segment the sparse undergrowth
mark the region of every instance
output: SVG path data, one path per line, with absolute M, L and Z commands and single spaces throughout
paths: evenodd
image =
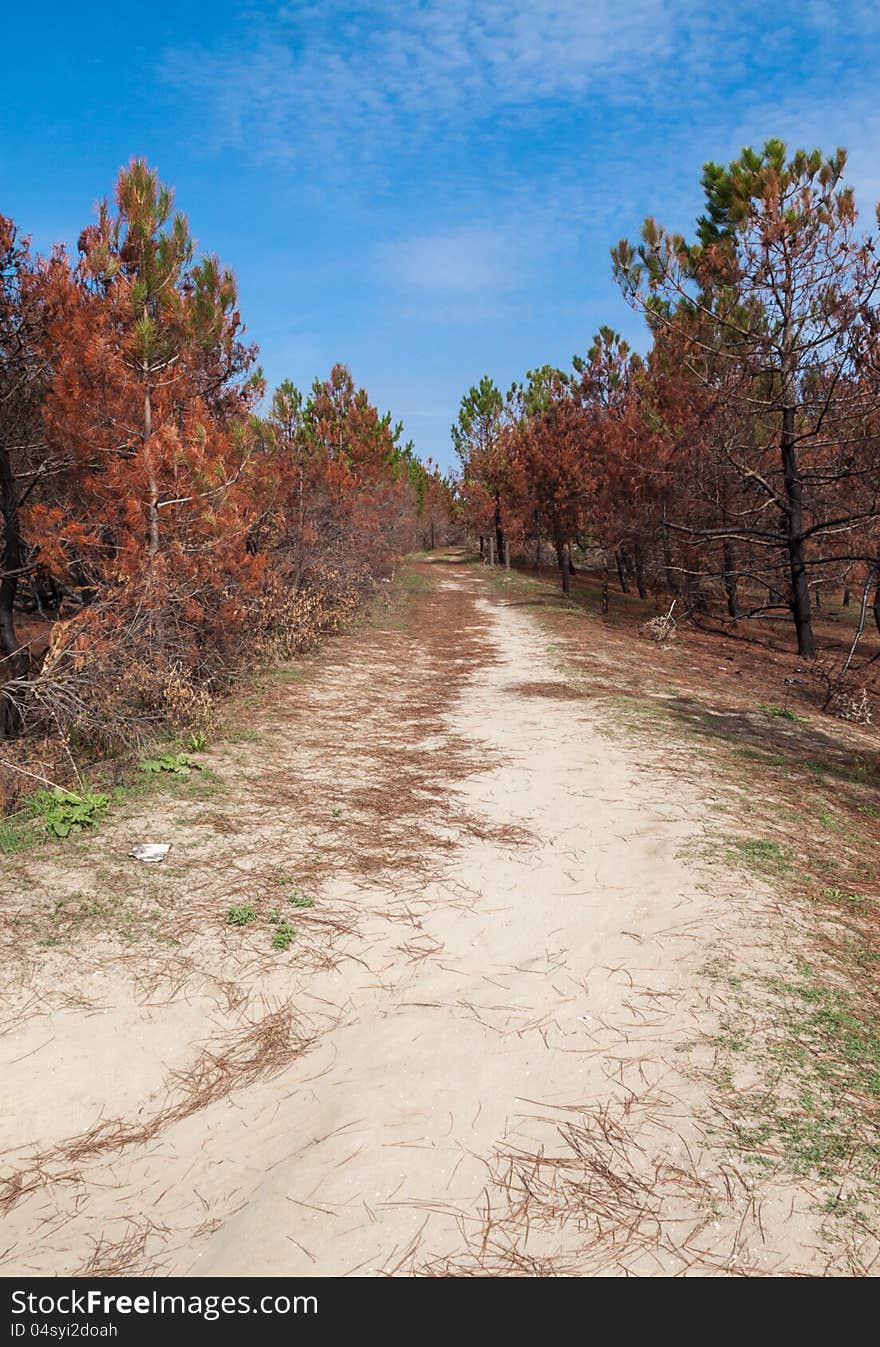
M 709 694 L 684 698 L 671 671 L 664 686 L 653 677 L 649 696 L 593 690 L 585 665 L 571 657 L 572 640 L 595 657 L 601 643 L 586 640 L 575 610 L 564 622 L 573 629 L 562 648 L 576 709 L 601 717 L 611 733 L 634 728 L 663 745 L 663 774 L 698 771 L 712 809 L 723 815 L 724 836 L 713 817 L 713 859 L 746 868 L 779 893 L 781 907 L 802 925 L 805 912 L 830 941 L 827 954 L 775 978 L 740 978 L 717 1043 L 717 1062 L 712 1083 L 730 1124 L 719 1144 L 732 1145 L 760 1172 L 777 1168 L 820 1185 L 825 1212 L 863 1229 L 872 1209 L 877 1164 L 869 1134 L 859 1132 L 860 1119 L 876 1121 L 876 1086 L 866 1087 L 878 1034 L 863 1014 L 862 993 L 876 973 L 874 945 L 866 933 L 877 912 L 870 880 L 855 876 L 871 853 L 865 839 L 879 815 L 871 797 L 873 774 L 867 753 L 854 757 L 812 738 L 816 728 L 762 710 L 755 696 L 740 718 L 722 722 Z M 104 886 L 69 895 L 40 927 L 45 946 L 108 933 L 121 942 L 182 939 L 187 959 L 196 945 L 242 966 L 267 968 L 281 981 L 328 914 L 320 884 L 325 851 L 334 861 L 365 809 L 366 791 L 356 796 L 350 782 L 334 780 L 308 801 L 313 830 L 305 847 L 257 855 L 237 871 L 235 847 L 226 848 L 221 873 L 203 881 L 203 852 L 186 858 L 184 844 L 174 851 L 175 872 L 122 861 Z M 194 772 L 178 761 L 197 748 L 176 744 L 153 750 L 155 761 L 169 755 L 178 765 L 139 773 L 135 781 L 111 793 L 123 819 L 128 804 L 161 793 L 167 822 L 179 800 L 180 823 L 197 821 L 211 832 L 187 841 L 186 846 L 209 846 L 212 837 L 238 831 L 237 805 L 249 789 L 274 821 L 298 817 L 300 784 L 286 779 L 284 763 L 275 762 L 275 719 L 261 715 L 245 724 L 262 732 L 261 750 L 228 751 L 225 784 L 205 762 Z M 393 629 L 408 601 L 406 588 L 374 620 Z M 737 724 L 753 735 L 754 757 L 742 758 L 735 749 Z M 142 892 L 131 898 L 112 885 L 127 866 Z M 226 814 L 188 806 L 226 790 Z M 387 785 L 383 777 L 381 811 L 370 816 L 372 832 L 387 829 Z M 93 848 L 85 835 L 67 844 L 65 859 Z M 742 1062 L 760 1081 L 743 1092 L 738 1074 Z M 202 902 L 185 935 L 181 927 L 182 908 Z M 559 697 L 558 683 L 526 685 Z M 294 731 L 299 745 L 309 730 L 301 720 Z M 258 758 L 260 781 L 244 773 Z M 141 948 L 113 951 L 136 961 Z M 864 986 L 852 983 L 852 969 L 865 973 Z M 296 702 L 294 690 L 282 689 L 281 700 Z M 259 742 L 242 733 L 227 743 Z M 791 765 L 795 751 L 803 756 L 796 772 Z M 25 914 L 19 930 L 32 932 Z
M 70 790 L 58 785 L 49 785 L 19 798 L 14 812 L 0 818 L 0 854 L 14 855 L 29 849 L 48 839 L 62 841 L 85 830 L 93 830 L 115 809 L 152 792 L 178 793 L 181 786 L 190 798 L 206 799 L 216 792 L 219 780 L 209 767 L 193 760 L 191 752 L 205 752 L 208 739 L 203 735 L 189 735 L 190 753 L 171 747 L 157 746 L 154 757 L 140 759 L 138 772 L 125 771 L 125 764 L 119 764 L 125 779 L 101 791 L 83 783 L 78 790 Z
M 880 1163 L 880 1018 L 868 1013 L 859 994 L 829 985 L 826 972 L 803 963 L 789 977 L 727 977 L 728 1006 L 716 1044 L 715 1082 L 723 1097 L 723 1111 L 731 1126 L 735 1148 L 745 1162 L 758 1169 L 783 1167 L 800 1178 L 818 1180 L 824 1214 L 848 1219 L 869 1233 L 876 1214 L 878 1170 Z M 758 1036 L 746 1027 L 754 1023 L 756 1005 L 763 1007 L 766 1024 Z M 750 1078 L 758 1067 L 758 1080 L 747 1088 L 739 1084 L 742 1066 Z
M 880 751 L 866 729 L 855 732 L 829 716 L 803 714 L 788 704 L 789 689 L 770 661 L 750 667 L 748 683 L 720 682 L 718 672 L 729 674 L 746 658 L 742 648 L 688 632 L 672 651 L 639 648 L 623 596 L 614 595 L 618 617 L 609 624 L 548 589 L 547 580 L 522 573 L 488 575 L 500 593 L 524 597 L 558 642 L 560 669 L 576 690 L 592 694 L 602 729 L 637 733 L 662 749 L 664 768 L 690 778 L 707 795 L 707 839 L 701 855 L 710 864 L 721 862 L 756 875 L 775 895 L 780 914 L 780 965 L 792 970 L 785 976 L 729 975 L 730 951 L 725 950 L 708 973 L 724 987 L 727 1010 L 716 1038 L 712 1082 L 722 1116 L 730 1121 L 717 1135 L 758 1169 L 781 1168 L 818 1187 L 826 1216 L 838 1218 L 861 1237 L 880 1211 L 880 1015 L 875 980 L 880 969 L 880 872 L 878 872 Z M 721 835 L 715 819 L 723 815 L 733 834 Z
M 279 899 L 298 909 L 309 909 L 315 907 L 315 899 L 304 894 L 297 885 L 294 877 L 282 867 L 278 867 L 265 901 L 257 900 L 252 903 L 229 906 L 226 912 L 225 919 L 227 925 L 240 928 L 258 925 L 262 928 L 267 925 L 273 929 L 269 944 L 275 951 L 286 952 L 291 948 L 297 935 L 297 929 L 277 906 L 271 904 Z M 260 910 L 268 905 L 269 910 L 262 916 Z
M 51 786 L 24 797 L 16 814 L 0 819 L 0 854 L 15 855 L 36 845 L 44 838 L 62 841 L 73 833 L 94 828 L 106 814 L 110 804 L 110 797 L 106 794 L 83 787 L 78 791 L 70 791 L 58 786 Z
M 200 771 L 202 766 L 192 760 L 186 752 L 169 752 L 155 758 L 141 760 L 141 770 L 150 775 L 165 773 L 176 775 L 187 775 L 192 771 Z

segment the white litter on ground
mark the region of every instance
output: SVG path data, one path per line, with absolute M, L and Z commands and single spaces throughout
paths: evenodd
M 146 843 L 135 846 L 128 854 L 132 857 L 145 863 L 158 863 L 165 859 L 170 849 L 170 843 Z

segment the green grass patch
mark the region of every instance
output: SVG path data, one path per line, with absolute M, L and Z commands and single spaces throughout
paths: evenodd
M 203 764 L 188 763 L 193 770 L 166 770 L 161 767 L 156 770 L 143 770 L 126 782 L 113 788 L 111 795 L 113 803 L 121 806 L 157 794 L 185 801 L 207 801 L 217 795 L 223 788 L 222 780 L 214 770 Z M 166 755 L 170 760 L 178 754 L 157 754 L 146 762 L 160 762 Z
M 789 1148 L 794 1148 L 803 1173 L 813 1168 L 826 1177 L 830 1164 L 844 1161 L 857 1154 L 869 1168 L 880 1162 L 880 1133 L 870 1127 L 871 1116 L 877 1122 L 880 1108 L 880 1021 L 843 990 L 829 988 L 810 976 L 798 981 L 774 982 L 771 988 L 782 1000 L 780 1040 L 770 1046 L 769 1055 L 790 1075 L 794 1089 L 790 1100 L 776 1099 L 776 1112 Z
M 230 744 L 249 743 L 258 743 L 262 742 L 264 737 L 262 732 L 256 729 L 247 727 L 234 727 L 227 727 L 224 732 L 224 737 Z
M 824 897 L 833 903 L 838 904 L 852 911 L 859 913 L 866 912 L 870 904 L 869 899 L 864 895 L 847 892 L 837 887 L 833 886 L 824 889 Z
M 0 817 L 0 854 L 9 856 L 19 854 L 34 846 L 41 839 L 29 820 L 23 819 L 20 815 L 12 816 Z
M 430 583 L 427 577 L 420 572 L 405 566 L 398 574 L 397 583 L 401 590 L 408 595 L 413 596 L 425 593 L 430 587 Z
M 766 873 L 781 873 L 791 868 L 791 858 L 789 851 L 779 843 L 764 839 L 744 839 L 736 842 L 730 850 L 731 860 Z
M 77 939 L 88 931 L 114 936 L 124 943 L 134 943 L 147 936 L 161 943 L 180 943 L 163 934 L 156 924 L 164 914 L 156 908 L 146 912 L 131 898 L 118 893 L 108 895 L 86 894 L 76 891 L 55 899 L 48 914 L 37 912 L 27 921 L 42 947 L 55 947 Z
M 878 1165 L 880 1161 L 880 1017 L 844 990 L 824 984 L 815 970 L 806 965 L 789 977 L 746 979 L 741 989 L 732 987 L 735 996 L 714 1041 L 719 1053 L 712 1073 L 717 1087 L 724 1091 L 738 1150 L 753 1168 L 783 1171 L 830 1185 L 820 1209 L 828 1215 L 860 1222 L 862 1203 L 868 1210 L 876 1207 Z M 745 1058 L 773 1087 L 759 1092 L 737 1090 L 736 1079 Z M 754 1035 L 752 1017 L 755 1000 L 769 998 L 771 1033 Z M 845 1202 L 838 1199 L 844 1181 L 850 1193 Z

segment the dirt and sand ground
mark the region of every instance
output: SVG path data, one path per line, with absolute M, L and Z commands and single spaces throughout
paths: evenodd
M 782 1168 L 744 1165 L 712 1081 L 726 986 L 778 964 L 780 914 L 768 884 L 733 869 L 707 844 L 726 796 L 711 773 L 679 771 L 654 739 L 614 724 L 535 613 L 527 592 L 500 593 L 450 556 L 413 570 L 407 607 L 339 639 L 303 669 L 285 671 L 242 708 L 239 732 L 201 758 L 208 770 L 129 800 L 93 835 L 3 858 L 4 948 L 2 1271 L 56 1274 L 582 1275 L 805 1274 L 852 1270 L 852 1241 L 829 1242 L 813 1188 Z M 151 868 L 126 857 L 136 841 L 170 841 L 169 859 Z M 229 909 L 246 909 L 244 925 L 230 924 Z M 271 942 L 292 926 L 288 950 Z

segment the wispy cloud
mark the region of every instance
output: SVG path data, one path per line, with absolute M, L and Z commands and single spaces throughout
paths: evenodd
M 864 140 L 862 111 L 874 106 L 873 74 L 868 53 L 878 51 L 880 8 L 863 1 L 778 0 L 769 11 L 764 0 L 742 0 L 738 7 L 711 7 L 697 0 L 446 0 L 374 0 L 370 4 L 327 0 L 324 4 L 253 5 L 243 10 L 232 37 L 166 51 L 160 75 L 195 113 L 205 145 L 287 170 L 305 194 L 329 196 L 343 187 L 354 197 L 401 193 L 403 174 L 442 195 L 453 180 L 457 206 L 472 215 L 488 176 L 497 190 L 563 193 L 574 204 L 578 191 L 567 192 L 574 173 L 589 173 L 593 142 L 600 142 L 605 191 L 628 191 L 626 158 L 652 144 L 662 157 L 699 139 L 698 156 L 709 157 L 731 127 L 763 119 L 758 139 L 785 123 L 817 122 L 822 141 L 839 125 Z M 535 161 L 521 171 L 519 143 L 536 130 L 543 139 L 540 183 L 534 180 Z M 823 120 L 810 115 L 835 84 L 842 90 L 838 106 Z M 590 207 L 599 213 L 610 201 L 595 198 Z
M 269 15 L 263 8 L 242 25 L 234 41 L 213 49 L 190 47 L 167 52 L 163 64 L 164 78 L 198 102 L 217 144 L 243 147 L 258 155 L 290 162 L 316 154 L 378 166 L 392 141 L 395 152 L 455 138 L 462 130 L 500 118 L 533 118 L 540 107 L 582 99 L 589 90 L 616 84 L 619 96 L 627 97 L 618 79 L 625 72 L 639 88 L 650 81 L 675 43 L 674 9 L 682 9 L 681 0 L 631 0 L 625 7 L 616 0 L 427 0 L 423 5 L 392 3 L 344 4 L 331 0 L 322 6 L 288 5 Z M 250 43 L 241 33 L 255 33 Z
M 421 422 L 430 448 L 436 445 L 432 408 L 486 367 L 503 383 L 544 360 L 564 362 L 606 321 L 639 342 L 643 327 L 622 302 L 611 277 L 608 249 L 622 234 L 632 236 L 647 213 L 687 232 L 701 209 L 700 166 L 778 134 L 793 144 L 850 147 L 851 178 L 867 223 L 880 190 L 880 114 L 876 110 L 875 70 L 880 62 L 880 8 L 874 0 L 755 0 L 711 6 L 704 0 L 370 0 L 327 0 L 279 5 L 243 0 L 236 21 L 163 53 L 159 74 L 186 130 L 187 146 L 216 154 L 220 179 L 242 166 L 283 222 L 289 210 L 300 225 L 290 257 L 278 256 L 272 294 L 282 278 L 316 330 L 335 326 L 344 333 L 344 346 L 392 388 L 392 369 L 404 371 L 394 405 Z M 413 383 L 423 367 L 432 377 L 417 395 Z M 327 260 L 316 266 L 316 249 L 326 248 Z
M 482 302 L 508 295 L 522 286 L 525 278 L 525 260 L 518 240 L 493 227 L 471 226 L 383 243 L 377 250 L 378 275 L 398 290 L 408 294 L 429 298 L 470 297 Z

